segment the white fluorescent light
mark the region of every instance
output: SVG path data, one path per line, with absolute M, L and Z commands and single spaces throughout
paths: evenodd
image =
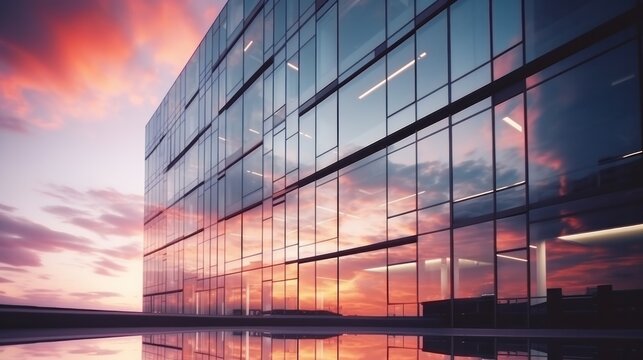
M 251 128 L 250 127 L 249 131 L 252 132 L 256 134 L 260 134 L 258 131 Z
M 245 52 L 250 48 L 253 43 L 252 39 L 246 46 L 243 51 Z
M 261 177 L 263 177 L 263 175 L 257 172 L 249 170 L 246 170 L 246 172 L 251 174 L 254 175 Z
M 624 159 L 632 156 L 638 155 L 643 153 L 643 150 L 641 150 L 628 154 L 624 155 L 620 158 Z
M 391 204 L 408 199 L 414 197 L 418 195 L 424 194 L 427 191 L 422 191 L 415 194 L 413 194 L 396 199 L 388 202 L 389 203 L 387 204 Z M 387 203 L 383 203 L 385 204 L 381 204 L 380 206 L 385 206 Z
M 525 259 L 520 258 L 506 255 L 501 254 L 497 254 L 498 257 L 506 258 L 508 259 L 515 260 L 523 262 L 527 262 L 527 260 Z
M 226 141 L 226 139 L 220 136 L 217 138 L 223 141 Z
M 292 64 L 289 62 L 287 62 L 287 64 L 288 66 L 296 71 L 299 71 L 299 68 L 293 64 Z
M 601 240 L 606 240 L 613 237 L 621 237 L 637 235 L 643 235 L 643 224 L 634 225 L 614 228 L 567 235 L 559 236 L 558 239 L 568 241 L 588 243 L 598 242 Z
M 507 185 L 502 187 L 496 188 L 496 191 L 499 191 L 507 189 L 515 186 L 524 184 L 526 182 L 524 181 L 520 181 L 513 184 L 509 185 Z
M 514 128 L 520 132 L 523 132 L 523 130 L 522 126 L 509 117 L 503 117 L 502 120 L 506 122 L 506 123 Z
M 488 194 L 493 193 L 493 190 L 488 190 L 490 191 L 487 191 L 472 195 L 462 198 L 453 201 L 455 202 L 459 202 L 463 201 Z
M 634 74 L 630 74 L 620 79 L 616 80 L 611 83 L 611 86 L 615 86 L 632 79 L 636 76 Z
M 300 131 L 299 134 L 300 134 L 307 138 L 312 139 L 312 136 L 309 135 L 305 133 Z
M 394 265 L 390 265 L 388 266 L 389 270 L 410 270 L 412 267 L 414 270 L 416 263 L 414 262 L 408 262 L 410 263 L 406 263 Z M 365 271 L 374 272 L 386 272 L 387 268 L 387 266 L 382 266 L 378 267 L 365 269 Z
M 529 247 L 533 249 L 537 249 L 537 246 L 533 245 L 529 245 Z
M 422 52 L 419 56 L 418 60 L 419 59 L 424 58 L 427 54 L 426 52 Z
M 414 59 L 396 71 L 385 79 L 380 82 L 359 96 L 358 99 L 362 99 L 386 83 L 387 81 L 392 79 L 407 69 L 414 64 L 416 60 Z

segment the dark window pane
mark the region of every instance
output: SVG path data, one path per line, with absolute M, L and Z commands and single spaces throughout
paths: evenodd
M 337 146 L 337 98 L 336 94 L 333 94 L 316 106 L 316 127 L 317 135 L 316 154 L 320 155 Z
M 525 0 L 525 17 L 526 55 L 528 62 L 564 43 L 617 15 L 635 4 L 635 0 L 626 0 L 605 2 L 600 0 L 572 0 L 563 2 L 552 0 Z
M 257 16 L 253 22 L 244 33 L 244 46 L 243 50 L 244 54 L 244 81 L 247 81 L 262 64 L 263 62 L 263 54 L 264 50 L 263 45 L 263 16 Z
M 263 131 L 262 124 L 263 126 L 263 82 L 261 79 L 257 79 L 254 84 L 246 90 L 243 96 L 244 100 L 243 120 L 244 124 L 243 147 L 244 152 L 250 150 L 252 147 L 261 142 Z
M 310 111 L 300 117 L 299 146 L 299 162 L 300 178 L 310 175 L 315 171 L 315 111 Z
M 493 33 L 493 52 L 494 56 L 502 52 L 519 43 L 522 39 L 522 2 L 513 0 L 492 0 L 492 7 Z
M 222 140 L 225 144 L 226 162 L 230 163 L 232 161 L 240 157 L 242 153 L 243 126 L 242 111 L 242 100 L 238 99 L 226 112 L 226 119 L 225 138 Z
M 556 77 L 532 89 L 527 93 L 528 115 L 528 141 L 530 185 L 529 191 L 531 203 L 581 193 L 594 192 L 599 189 L 622 188 L 640 185 L 640 175 L 636 175 L 635 164 L 640 158 L 626 155 L 639 151 L 641 146 L 640 100 L 636 47 L 630 43 L 598 57 Z
M 379 0 L 339 0 L 338 8 L 339 18 L 339 73 L 342 73 L 385 40 L 385 8 L 386 2 Z
M 389 37 L 392 35 L 413 18 L 414 14 L 414 0 L 387 0 L 387 36 Z
M 456 79 L 488 61 L 490 57 L 489 12 L 488 5 L 488 1 L 470 0 L 460 0 L 451 6 L 451 75 L 452 79 Z
M 447 21 L 446 10 L 419 29 L 416 34 L 417 48 L 416 52 L 417 60 L 417 76 L 416 80 L 417 92 L 417 99 L 421 98 L 446 84 L 448 80 L 448 55 L 447 32 Z
M 315 41 L 313 40 L 304 45 L 300 51 L 299 74 L 299 103 L 302 104 L 315 94 Z
M 525 182 L 525 157 L 524 112 L 523 95 L 521 94 L 495 107 L 495 119 L 496 183 L 496 189 L 521 184 Z
M 334 4 L 333 7 L 322 16 L 317 23 L 317 28 L 316 45 L 317 49 L 316 54 L 316 73 L 317 83 L 316 87 L 317 91 L 322 89 L 337 77 L 337 8 Z
M 242 185 L 243 181 L 242 172 L 242 163 L 240 160 L 226 171 L 225 182 L 225 215 L 231 214 L 241 209 L 242 203 Z
M 262 161 L 261 150 L 259 147 L 245 157 L 244 156 L 243 163 L 243 192 L 244 196 L 248 195 L 257 190 L 261 189 L 263 181 L 262 170 Z
M 229 52 L 226 58 L 226 68 L 227 72 L 226 79 L 226 94 L 229 96 L 240 87 L 243 79 L 243 42 L 240 38 L 236 43 Z
M 412 36 L 399 46 L 387 55 L 387 92 L 388 114 L 391 115 L 415 100 L 415 85 L 414 81 L 415 75 L 415 66 L 416 62 L 415 53 L 414 44 L 415 38 Z

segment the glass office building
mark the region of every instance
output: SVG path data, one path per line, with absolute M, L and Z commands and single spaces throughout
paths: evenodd
M 643 285 L 643 169 L 641 108 L 643 40 L 643 2 L 636 0 L 605 1 L 503 0 L 229 0 L 146 126 L 144 311 L 211 315 L 322 314 L 396 316 L 423 316 L 445 325 L 528 326 L 543 324 L 543 314 L 566 316 L 571 307 L 583 314 L 609 313 L 641 303 Z

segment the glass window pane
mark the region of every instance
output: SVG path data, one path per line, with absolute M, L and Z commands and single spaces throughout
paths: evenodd
M 339 312 L 344 315 L 353 315 L 386 316 L 387 312 L 387 297 L 386 293 L 387 285 L 386 249 L 346 256 L 339 258 Z
M 399 30 L 403 26 L 407 23 L 413 18 L 414 14 L 414 4 L 415 0 L 387 0 L 387 32 L 388 32 L 387 36 L 389 37 Z
M 451 6 L 451 21 L 450 25 L 451 31 L 451 75 L 452 79 L 456 79 L 488 61 L 490 57 L 489 10 L 489 6 L 488 1 L 470 0 L 459 0 Z
M 315 295 L 316 295 L 315 284 L 315 262 L 310 262 L 308 263 L 299 264 L 299 278 L 298 276 L 299 284 L 299 311 L 315 310 L 316 306 Z
M 320 155 L 337 146 L 337 97 L 335 93 L 317 105 L 316 110 L 316 130 L 317 134 L 316 154 Z
M 338 314 L 337 303 L 338 288 L 337 287 L 338 282 L 337 261 L 336 257 L 326 260 L 316 261 L 316 309 Z
M 244 258 L 253 255 L 260 254 L 262 250 L 262 206 L 260 205 L 249 210 L 244 211 L 243 216 L 243 230 L 242 234 L 243 248 L 242 254 Z
M 383 58 L 339 90 L 339 155 L 343 157 L 370 144 L 386 135 L 386 112 L 385 108 L 386 100 L 386 86 L 385 64 Z
M 387 157 L 388 189 L 388 216 L 391 216 L 416 209 L 416 159 L 415 146 L 411 145 L 389 154 Z
M 496 247 L 498 251 L 502 251 L 507 250 L 523 248 L 526 246 L 526 216 L 524 214 L 496 220 Z
M 317 187 L 316 196 L 316 241 L 319 242 L 337 237 L 337 221 L 338 216 L 337 211 L 337 180 L 333 180 Z
M 338 4 L 339 22 L 339 73 L 342 73 L 385 40 L 385 8 L 386 2 L 379 0 L 339 0 Z
M 300 51 L 299 74 L 299 103 L 302 104 L 309 99 L 315 94 L 315 41 L 313 40 L 304 45 Z
M 386 227 L 386 206 L 382 206 L 386 203 L 386 157 L 381 157 L 339 177 L 339 244 L 340 250 L 371 244 L 378 242 L 385 241 Z
M 499 54 L 504 51 L 517 44 L 522 41 L 522 2 L 511 0 L 492 0 L 493 41 L 493 52 L 494 56 Z
M 417 282 L 416 261 L 392 265 L 388 265 L 388 294 L 389 304 L 417 304 Z M 391 315 L 395 316 L 404 315 L 399 313 L 391 314 L 389 312 L 389 316 Z
M 387 91 L 388 115 L 393 114 L 415 100 L 415 85 L 414 81 L 415 75 L 415 65 L 416 61 L 415 54 L 414 44 L 415 38 L 412 36 L 387 55 Z
M 257 16 L 253 22 L 244 33 L 244 46 L 243 50 L 244 62 L 244 81 L 247 81 L 263 63 L 263 55 L 264 51 L 263 44 L 263 16 Z
M 450 187 L 449 134 L 449 130 L 443 130 L 417 142 L 418 207 L 421 208 L 449 200 L 450 196 Z
M 333 5 L 317 22 L 316 50 L 316 76 L 317 80 L 316 85 L 316 90 L 319 91 L 337 77 L 337 6 Z
M 505 252 L 497 255 L 498 289 L 498 300 L 507 300 L 511 301 L 522 300 L 527 297 L 527 254 L 526 250 L 519 250 L 521 251 Z M 498 310 L 503 310 L 500 306 Z
M 488 222 L 461 228 L 455 229 L 453 242 L 454 250 L 454 298 L 476 298 L 494 293 L 494 267 L 493 222 Z
M 286 113 L 289 114 L 298 108 L 299 102 L 298 98 L 299 92 L 299 61 L 298 54 L 296 54 L 288 60 L 286 64 L 287 65 L 286 72 Z
M 495 119 L 496 183 L 496 189 L 521 184 L 525 182 L 525 157 L 524 112 L 523 95 L 521 94 L 495 107 Z
M 491 111 L 487 110 L 453 126 L 453 191 L 454 201 L 459 201 L 471 196 L 482 195 L 493 189 L 492 152 L 492 134 Z
M 227 8 L 227 29 L 228 33 L 227 34 L 229 38 L 241 23 L 243 19 L 243 1 L 229 1 Z
M 257 79 L 245 92 L 243 96 L 243 118 L 244 126 L 243 148 L 244 152 L 249 150 L 254 146 L 261 142 L 263 131 L 263 82 L 261 79 Z
M 443 12 L 417 30 L 416 38 L 417 74 L 416 82 L 417 90 L 417 98 L 419 99 L 441 87 L 448 82 L 448 54 L 447 31 L 447 20 L 446 11 Z
M 641 158 L 627 155 L 641 150 L 640 92 L 637 64 L 636 45 L 629 43 L 570 70 L 528 91 L 527 95 L 529 171 L 530 181 L 529 193 L 531 203 L 575 194 L 595 192 L 600 189 L 626 188 L 641 185 L 641 178 L 634 169 Z
M 243 126 L 242 109 L 242 100 L 238 99 L 226 112 L 226 117 L 225 138 L 221 140 L 225 143 L 226 163 L 229 163 L 240 157 L 242 153 Z
M 231 214 L 241 209 L 242 205 L 242 178 L 242 163 L 240 160 L 226 171 L 225 182 L 225 215 Z
M 315 111 L 310 111 L 300 117 L 299 146 L 299 162 L 300 178 L 303 178 L 314 173 L 315 169 Z
M 418 266 L 419 302 L 449 299 L 451 292 L 451 275 L 450 254 L 451 244 L 449 230 L 440 232 L 424 235 L 418 237 Z
M 530 224 L 530 234 L 531 296 L 536 298 L 531 301 L 541 302 L 547 294 L 547 289 L 560 288 L 563 295 L 586 295 L 595 293 L 597 286 L 608 285 L 614 290 L 643 289 L 643 249 L 640 245 L 643 240 L 641 229 L 641 216 L 643 209 L 641 201 L 624 205 L 625 200 L 614 201 L 613 197 L 602 200 L 595 199 L 588 211 L 578 210 L 572 212 L 560 207 L 558 213 L 569 213 L 570 215 Z
M 607 2 L 599 0 L 578 0 L 561 2 L 553 0 L 525 0 L 525 21 L 526 55 L 528 61 L 532 60 L 598 25 L 632 7 L 636 2 L 632 0 L 611 1 Z
M 315 240 L 315 189 L 314 182 L 299 189 L 299 242 L 300 246 L 311 244 L 314 244 Z
M 243 163 L 243 196 L 248 195 L 252 193 L 257 190 L 261 189 L 263 183 L 262 166 L 262 159 L 261 150 L 259 147 L 245 157 L 244 156 Z
M 227 73 L 226 80 L 226 94 L 229 96 L 240 87 L 243 77 L 243 43 L 240 38 L 228 53 L 226 57 L 226 67 Z

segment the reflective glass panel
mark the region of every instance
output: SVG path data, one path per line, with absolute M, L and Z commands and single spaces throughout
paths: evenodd
M 342 73 L 385 40 L 385 26 L 386 2 L 379 0 L 338 0 L 339 34 L 339 73 Z
M 386 90 L 385 63 L 383 58 L 339 90 L 339 146 L 340 158 L 370 144 L 376 140 L 385 136 L 386 132 Z
M 383 156 L 366 164 L 339 177 L 339 244 L 340 250 L 371 244 L 385 240 L 386 228 L 386 184 L 386 160 Z
M 490 57 L 489 11 L 489 5 L 488 1 L 471 0 L 460 0 L 453 4 L 450 9 L 451 19 L 450 25 L 451 33 L 451 75 L 452 79 L 456 79 L 488 61 Z

